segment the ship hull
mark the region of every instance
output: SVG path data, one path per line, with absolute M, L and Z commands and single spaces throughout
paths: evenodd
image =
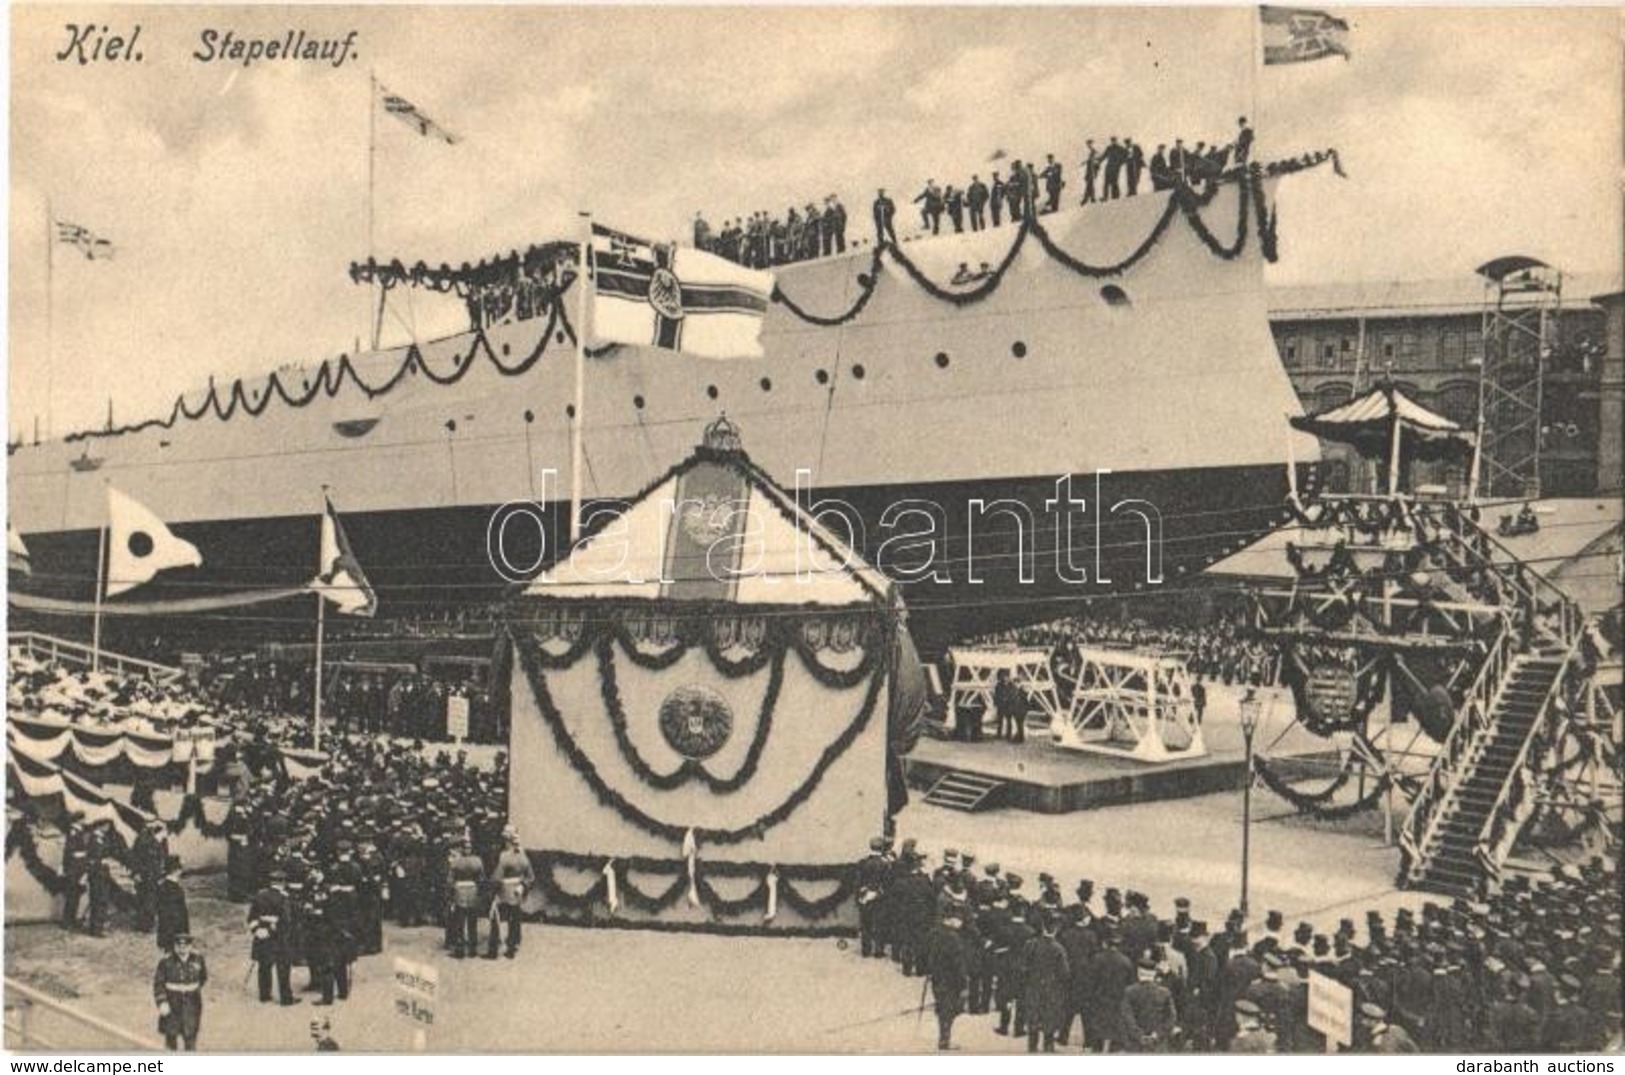
M 1315 439 L 1290 431 L 1286 419 L 1302 412 L 1270 338 L 1252 191 L 1230 184 L 1197 211 L 1152 194 L 1044 216 L 1044 242 L 1013 227 L 911 242 L 878 260 L 866 249 L 781 268 L 762 334 L 763 358 L 719 363 L 628 344 L 594 350 L 586 368 L 584 415 L 575 414 L 574 285 L 539 315 L 425 343 L 188 393 L 168 416 L 138 426 L 16 448 L 8 463 L 10 519 L 35 556 L 35 575 L 18 587 L 88 597 L 109 484 L 146 505 L 201 550 L 203 573 L 172 572 L 129 595 L 143 602 L 299 585 L 314 573 L 323 487 L 333 499 L 388 616 L 406 616 L 498 598 L 505 583 L 488 549 L 492 517 L 504 503 L 541 504 L 545 548 L 527 517 L 502 527 L 513 579 L 531 575 L 561 549 L 577 423 L 584 443 L 583 494 L 589 503 L 632 498 L 692 451 L 706 425 L 725 412 L 754 462 L 805 502 L 844 501 L 861 529 L 851 544 L 897 580 L 925 646 L 1041 615 L 1071 600 L 1185 585 L 1209 563 L 1282 519 L 1287 462 L 1318 459 Z M 218 615 L 271 634 L 309 618 L 289 601 Z M 956 265 L 1000 265 L 997 279 L 955 288 Z M 1162 565 L 1147 564 L 1147 543 L 1162 549 Z M 1057 571 L 1056 544 L 1071 550 Z
M 807 489 L 799 497 L 832 530 L 897 582 L 920 650 L 932 655 L 958 639 L 1066 614 L 1086 602 L 1118 596 L 1148 597 L 1192 590 L 1205 567 L 1285 521 L 1286 472 L 1278 465 L 1023 479 Z M 312 515 L 176 524 L 175 532 L 205 552 L 205 567 L 170 572 L 106 606 L 104 638 L 146 652 L 158 631 L 172 651 L 273 641 L 307 642 L 313 628 L 314 598 L 303 594 L 260 603 L 252 598 L 307 583 L 317 560 L 318 520 Z M 568 505 L 520 502 L 345 514 L 343 525 L 378 597 L 380 618 L 433 622 L 474 611 L 476 620 L 568 545 Z M 32 575 L 13 577 L 15 621 L 61 633 L 88 634 L 93 585 L 84 568 L 95 561 L 98 531 L 78 530 L 30 537 Z M 165 606 L 203 600 L 227 605 L 185 617 L 165 616 Z M 615 511 L 618 502 L 589 502 L 586 512 Z M 331 617 L 330 630 L 344 634 L 350 621 Z M 48 612 L 27 601 L 30 595 L 49 599 Z

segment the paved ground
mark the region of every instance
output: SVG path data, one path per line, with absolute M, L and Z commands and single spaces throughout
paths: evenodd
M 935 1044 L 931 1016 L 916 1020 L 921 983 L 899 977 L 889 962 L 862 960 L 841 941 L 736 938 L 568 928 L 532 928 L 518 960 L 456 962 L 439 955 L 434 930 L 388 931 L 386 955 L 361 961 L 352 999 L 335 1007 L 259 1005 L 247 973 L 244 909 L 219 899 L 221 877 L 190 878 L 194 923 L 211 966 L 204 1048 L 267 1051 L 308 1049 L 308 1021 L 319 1012 L 332 1018 L 335 1036 L 347 1050 L 396 1051 L 410 1047 L 410 1030 L 391 1013 L 390 955 L 435 960 L 441 968 L 443 1002 L 429 1045 L 436 1051 L 925 1052 Z M 1227 794 L 1052 817 L 1002 811 L 970 816 L 915 805 L 899 816 L 900 835 L 916 837 L 923 848 L 965 847 L 1035 881 L 1041 868 L 1055 872 L 1069 890 L 1078 878 L 1145 891 L 1164 914 L 1177 894 L 1192 897 L 1198 916 L 1220 921 L 1236 901 L 1239 883 L 1240 795 Z M 1328 926 L 1344 915 L 1361 920 L 1366 907 L 1420 902 L 1391 889 L 1397 854 L 1380 846 L 1380 819 L 1326 826 L 1286 817 L 1279 799 L 1256 795 L 1251 903 L 1255 916 L 1270 908 Z M 154 1025 L 149 983 L 156 953 L 150 937 L 120 934 L 102 941 L 64 933 L 50 925 L 30 925 L 5 930 L 6 973 L 75 1002 L 105 1020 L 150 1033 Z M 958 1036 L 970 1051 L 1011 1052 L 1016 1047 L 979 1019 L 962 1021 Z M 65 1038 L 92 1047 L 101 1038 Z

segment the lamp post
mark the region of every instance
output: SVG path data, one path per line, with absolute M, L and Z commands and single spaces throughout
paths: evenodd
M 1244 921 L 1248 917 L 1249 903 L 1250 823 L 1251 812 L 1250 808 L 1251 790 L 1254 775 L 1253 740 L 1259 721 L 1261 704 L 1253 689 L 1249 688 L 1239 704 L 1239 716 L 1241 729 L 1244 737 L 1245 757 L 1245 780 L 1244 784 L 1240 908 Z

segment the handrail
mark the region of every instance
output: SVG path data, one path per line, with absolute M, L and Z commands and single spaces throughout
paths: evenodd
M 1507 823 L 1503 833 L 1495 833 L 1503 806 L 1514 797 L 1512 793 L 1516 787 L 1520 804 L 1529 799 L 1529 783 L 1528 760 L 1533 744 L 1549 736 L 1555 700 L 1560 697 L 1581 646 L 1578 638 L 1566 651 L 1561 663 L 1513 762 L 1509 778 L 1503 785 L 1488 813 L 1475 843 L 1475 852 L 1493 878 L 1498 878 L 1501 867 L 1521 827 L 1521 823 Z M 1514 816 L 1509 822 L 1518 822 Z
M 92 648 L 81 643 L 37 632 L 25 631 L 9 633 L 8 645 L 21 645 L 30 656 L 43 656 L 55 662 L 70 662 L 88 666 L 93 663 Z M 181 669 L 146 660 L 104 651 L 100 652 L 100 662 L 105 666 L 122 674 L 137 673 L 157 682 L 169 682 L 184 675 Z
M 1448 503 L 1428 506 L 1442 508 L 1444 520 L 1469 549 L 1484 560 L 1486 564 L 1521 591 L 1532 603 L 1531 614 L 1538 611 L 1537 591 L 1543 594 L 1559 608 L 1559 639 L 1566 647 L 1573 642 L 1583 622 L 1583 613 L 1569 596 L 1539 573 L 1529 570 L 1518 556 L 1488 531 L 1464 515 L 1456 505 Z M 1475 541 L 1483 544 L 1484 550 L 1472 547 Z
M 156 1039 L 131 1031 L 79 1010 L 7 975 L 4 979 L 5 997 L 9 1003 L 13 996 L 21 998 L 26 1004 L 40 1007 L 57 1013 L 70 1020 L 88 1027 L 125 1045 L 144 1051 L 160 1051 L 164 1047 Z M 21 1026 L 7 1028 L 15 1031 L 25 1047 L 30 1039 L 25 1020 Z M 61 1048 L 60 1043 L 43 1043 L 49 1048 Z
M 1442 784 L 1445 774 L 1456 770 L 1472 739 L 1489 725 L 1491 712 L 1513 658 L 1510 629 L 1503 620 L 1474 681 L 1467 691 L 1461 718 L 1455 722 L 1438 752 L 1401 828 L 1401 843 L 1410 852 L 1413 870 L 1422 866 L 1422 853 L 1429 843 L 1439 820 L 1437 808 L 1448 788 Z

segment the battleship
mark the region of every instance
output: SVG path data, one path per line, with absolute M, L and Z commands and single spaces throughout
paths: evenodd
M 1208 565 L 1286 520 L 1288 488 L 1316 480 L 1317 443 L 1287 426 L 1301 410 L 1268 331 L 1263 269 L 1276 244 L 1273 191 L 1292 167 L 1254 167 L 1198 194 L 1182 188 L 1063 210 L 973 233 L 915 237 L 777 267 L 758 359 L 712 361 L 644 346 L 591 346 L 585 365 L 583 514 L 633 497 L 689 453 L 707 424 L 726 414 L 751 457 L 899 584 L 916 638 L 928 654 L 961 635 L 1063 614 L 1067 603 L 1189 585 Z M 468 331 L 183 393 L 166 416 L 11 448 L 8 515 L 30 550 L 32 574 L 12 581 L 13 615 L 63 617 L 91 598 L 108 483 L 142 501 L 200 550 L 204 562 L 107 604 L 109 613 L 257 606 L 231 621 L 244 632 L 310 617 L 290 593 L 313 574 L 322 488 L 330 488 L 387 619 L 488 603 L 568 550 L 575 383 L 575 244 L 533 246 L 515 271 L 542 266 L 531 288 L 467 289 Z M 375 264 L 351 269 L 357 279 L 377 277 Z

